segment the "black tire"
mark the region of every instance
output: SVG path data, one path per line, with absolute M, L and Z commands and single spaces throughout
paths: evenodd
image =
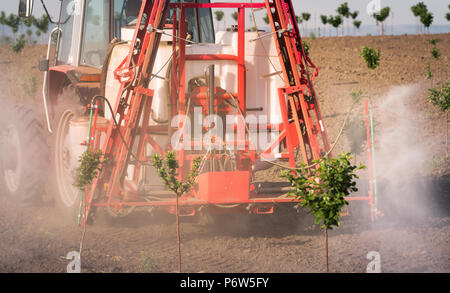
M 53 132 L 50 143 L 50 170 L 51 178 L 47 186 L 49 194 L 54 197 L 55 205 L 59 214 L 59 218 L 70 223 L 76 224 L 80 206 L 81 192 L 74 185 L 76 178 L 76 171 L 78 158 L 71 157 L 70 150 L 67 145 L 68 128 L 71 120 L 82 115 L 82 111 L 83 107 L 80 103 L 80 99 L 73 89 L 67 88 L 58 99 L 58 104 L 55 110 L 55 116 L 53 120 Z
M 43 119 L 31 105 L 23 105 L 17 104 L 7 109 L 2 131 L 4 134 L 1 141 L 0 164 L 0 186 L 2 194 L 18 204 L 29 205 L 42 201 L 48 172 L 49 162 L 49 151 L 46 137 L 43 126 Z

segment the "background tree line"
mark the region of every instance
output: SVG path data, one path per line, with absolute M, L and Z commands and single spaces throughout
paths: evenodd
M 315 37 L 315 31 L 320 36 L 332 35 L 328 28 L 334 28 L 336 32 L 335 36 L 339 36 L 339 28 L 342 27 L 341 34 L 342 36 L 351 34 L 350 29 L 353 25 L 353 34 L 357 33 L 359 36 L 362 21 L 357 18 L 360 14 L 359 10 L 352 11 L 349 6 L 347 1 L 336 7 L 336 15 L 320 15 L 320 19 L 322 26 L 311 30 L 311 36 Z M 427 5 L 422 2 L 418 2 L 417 4 L 412 6 L 411 9 L 412 13 L 417 17 L 418 23 L 418 33 L 429 33 L 434 20 L 434 14 L 428 10 Z M 385 25 L 386 21 L 390 16 L 393 17 L 392 11 L 390 7 L 386 6 L 371 16 L 379 29 L 379 34 L 383 36 L 386 32 Z M 299 25 L 304 31 L 308 31 L 308 24 L 311 19 L 311 14 L 308 12 L 302 12 L 295 17 Z M 217 10 L 213 13 L 218 24 L 223 23 L 218 29 L 226 29 L 225 14 L 223 10 Z M 267 13 L 262 19 L 265 24 L 269 25 L 270 21 Z M 450 5 L 448 5 L 449 11 L 444 15 L 447 21 L 450 21 Z M 231 14 L 232 19 L 237 23 L 238 13 L 236 12 Z M 258 28 L 253 27 L 248 30 L 253 31 Z M 253 24 L 253 16 L 250 14 L 250 19 Z
M 4 44 L 8 44 L 15 43 L 22 40 L 26 42 L 30 45 L 35 44 L 40 41 L 42 41 L 42 38 L 49 32 L 50 21 L 46 13 L 39 18 L 32 16 L 28 18 L 22 18 L 17 15 L 13 14 L 6 15 L 5 11 L 0 11 L 0 42 Z M 12 36 L 7 33 L 6 28 L 9 28 L 12 34 Z

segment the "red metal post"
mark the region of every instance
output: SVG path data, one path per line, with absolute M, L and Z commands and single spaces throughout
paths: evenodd
M 238 9 L 238 69 L 238 98 L 241 110 L 244 116 L 246 112 L 246 78 L 245 55 L 245 9 L 242 7 Z
M 186 61 L 185 57 L 186 45 L 185 37 L 186 39 L 186 29 L 185 10 L 184 5 L 181 9 L 180 19 L 179 22 L 180 26 L 179 30 L 180 32 L 179 37 L 180 35 L 179 44 L 179 57 L 178 61 L 179 71 L 179 104 L 178 113 L 181 115 L 185 115 L 185 103 L 186 99 L 185 82 L 185 76 L 186 72 L 185 71 Z M 184 147 L 182 142 L 179 154 L 179 161 L 180 169 L 182 169 L 184 165 L 184 151 L 185 153 Z M 179 129 L 183 129 L 184 120 L 180 120 L 178 124 Z M 183 175 L 180 175 L 181 179 L 183 178 Z

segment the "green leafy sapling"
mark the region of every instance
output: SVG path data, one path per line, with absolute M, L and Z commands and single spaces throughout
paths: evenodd
M 449 117 L 450 101 L 450 82 L 445 82 L 447 83 L 442 84 L 441 88 L 433 88 L 429 89 L 429 100 L 432 104 L 436 106 L 441 110 L 446 113 L 447 117 L 446 118 L 445 123 L 447 127 L 446 136 L 446 147 L 447 145 L 446 152 L 447 153 L 446 158 L 450 157 L 449 156 L 448 145 L 449 145 L 448 124 Z
M 390 7 L 384 7 L 378 12 L 373 14 L 372 16 L 375 20 L 377 25 L 379 24 L 377 23 L 381 23 L 381 33 L 383 36 L 385 31 L 384 28 L 384 24 L 385 20 L 389 17 L 390 13 Z
M 355 103 L 362 95 L 363 94 L 362 90 L 357 90 L 359 91 L 352 91 L 350 94 L 350 96 Z
M 308 56 L 309 58 L 310 47 L 311 49 L 311 44 L 307 42 L 302 40 L 302 44 L 304 52 L 307 58 Z
M 431 45 L 436 46 L 439 41 L 438 39 L 430 39 L 429 42 Z
M 446 13 L 446 17 L 445 15 L 447 21 L 450 21 L 450 13 Z M 450 11 L 450 5 L 449 3 L 448 8 Z
M 427 12 L 420 16 L 420 20 L 421 22 L 428 31 L 429 34 L 430 26 L 432 25 L 434 18 L 433 13 L 429 12 Z
M 437 43 L 440 41 L 437 39 L 429 39 L 428 42 L 433 46 L 430 52 L 432 56 L 435 60 L 438 60 L 441 55 L 441 54 L 438 48 L 437 47 Z M 432 72 L 431 71 L 431 64 L 429 63 L 427 63 L 427 79 L 431 79 L 433 76 Z
M 103 154 L 101 150 L 97 150 L 95 151 L 85 151 L 82 155 L 79 160 L 80 164 L 77 170 L 77 178 L 74 186 L 84 192 L 85 188 L 92 183 L 94 179 L 99 173 L 99 166 L 106 162 L 106 158 L 102 159 Z
M 433 76 L 433 74 L 431 70 L 431 64 L 429 63 L 427 63 L 427 79 L 431 79 Z
M 373 70 L 377 68 L 379 66 L 380 56 L 380 50 L 377 51 L 374 49 L 365 46 L 361 48 L 360 56 L 362 56 L 366 63 L 368 67 L 369 68 Z
M 431 51 L 431 54 L 434 59 L 439 59 L 440 55 L 441 55 L 439 51 L 436 47 L 433 47 Z
M 341 15 L 332 16 L 332 15 L 327 18 L 328 23 L 336 29 L 336 36 L 338 36 L 338 30 L 339 26 L 343 23 L 343 19 L 342 19 Z
M 352 192 L 358 191 L 356 184 L 355 179 L 359 178 L 355 171 L 366 168 L 362 164 L 358 167 L 351 165 L 351 161 L 352 157 L 350 153 L 344 153 L 335 158 L 324 158 L 313 161 L 315 168 L 311 168 L 303 163 L 299 168 L 295 170 L 282 171 L 281 176 L 289 180 L 293 189 L 288 195 L 298 200 L 301 206 L 307 208 L 315 217 L 315 224 L 321 224 L 320 228 L 324 230 L 325 242 L 325 250 L 326 268 L 328 273 L 328 238 L 327 231 L 340 226 L 340 222 L 339 218 L 344 206 L 349 205 L 345 198 Z
M 26 35 L 22 34 L 20 36 L 15 42 L 10 45 L 10 49 L 14 52 L 16 53 L 20 53 L 25 47 L 26 45 L 26 41 L 25 36 Z
M 190 191 L 194 185 L 199 174 L 202 160 L 199 156 L 193 160 L 190 172 L 185 181 L 180 181 L 178 178 L 178 172 L 179 164 L 174 151 L 168 151 L 164 159 L 159 154 L 154 154 L 152 158 L 152 164 L 155 168 L 159 176 L 162 180 L 166 187 L 176 194 L 176 227 L 177 233 L 178 255 L 178 269 L 181 274 L 181 243 L 179 219 L 179 198 Z
M 423 26 L 424 30 L 425 28 L 429 29 L 429 28 L 433 22 L 434 17 L 432 13 L 428 11 L 428 9 L 427 5 L 422 2 L 420 2 L 410 8 L 415 17 L 418 17 Z
M 238 20 L 238 12 L 236 11 L 234 12 L 233 12 L 231 16 L 232 16 L 233 19 L 236 23 Z M 268 16 L 267 17 L 268 19 Z
M 443 83 L 441 88 L 435 88 L 429 89 L 429 98 L 430 102 L 444 112 L 450 109 L 450 82 Z
M 225 15 L 223 11 L 219 10 L 214 12 L 215 16 L 217 22 L 219 23 L 224 19 L 224 15 Z
M 190 173 L 186 181 L 183 182 L 178 179 L 177 171 L 179 167 L 179 164 L 174 151 L 170 151 L 166 153 L 165 159 L 162 159 L 158 154 L 154 154 L 152 163 L 157 171 L 159 176 L 163 181 L 166 187 L 175 193 L 179 197 L 190 191 L 194 184 L 198 175 L 200 165 L 201 161 L 201 158 L 194 159 L 191 169 Z
M 354 25 L 358 31 L 359 32 L 360 27 L 362 23 L 362 21 L 358 20 L 357 20 L 353 21 L 353 23 Z

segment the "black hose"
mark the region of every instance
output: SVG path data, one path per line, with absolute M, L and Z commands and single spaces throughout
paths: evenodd
M 106 97 L 99 95 L 95 95 L 92 99 L 91 105 L 94 105 L 95 100 L 99 99 L 99 98 L 106 102 L 110 111 L 113 121 L 116 127 L 120 137 L 129 154 L 138 162 L 143 165 L 151 166 L 153 164 L 139 160 L 139 159 L 132 151 L 126 142 L 125 138 L 123 136 L 122 132 L 120 131 L 120 127 L 117 122 L 115 116 L 115 114 L 109 101 Z

